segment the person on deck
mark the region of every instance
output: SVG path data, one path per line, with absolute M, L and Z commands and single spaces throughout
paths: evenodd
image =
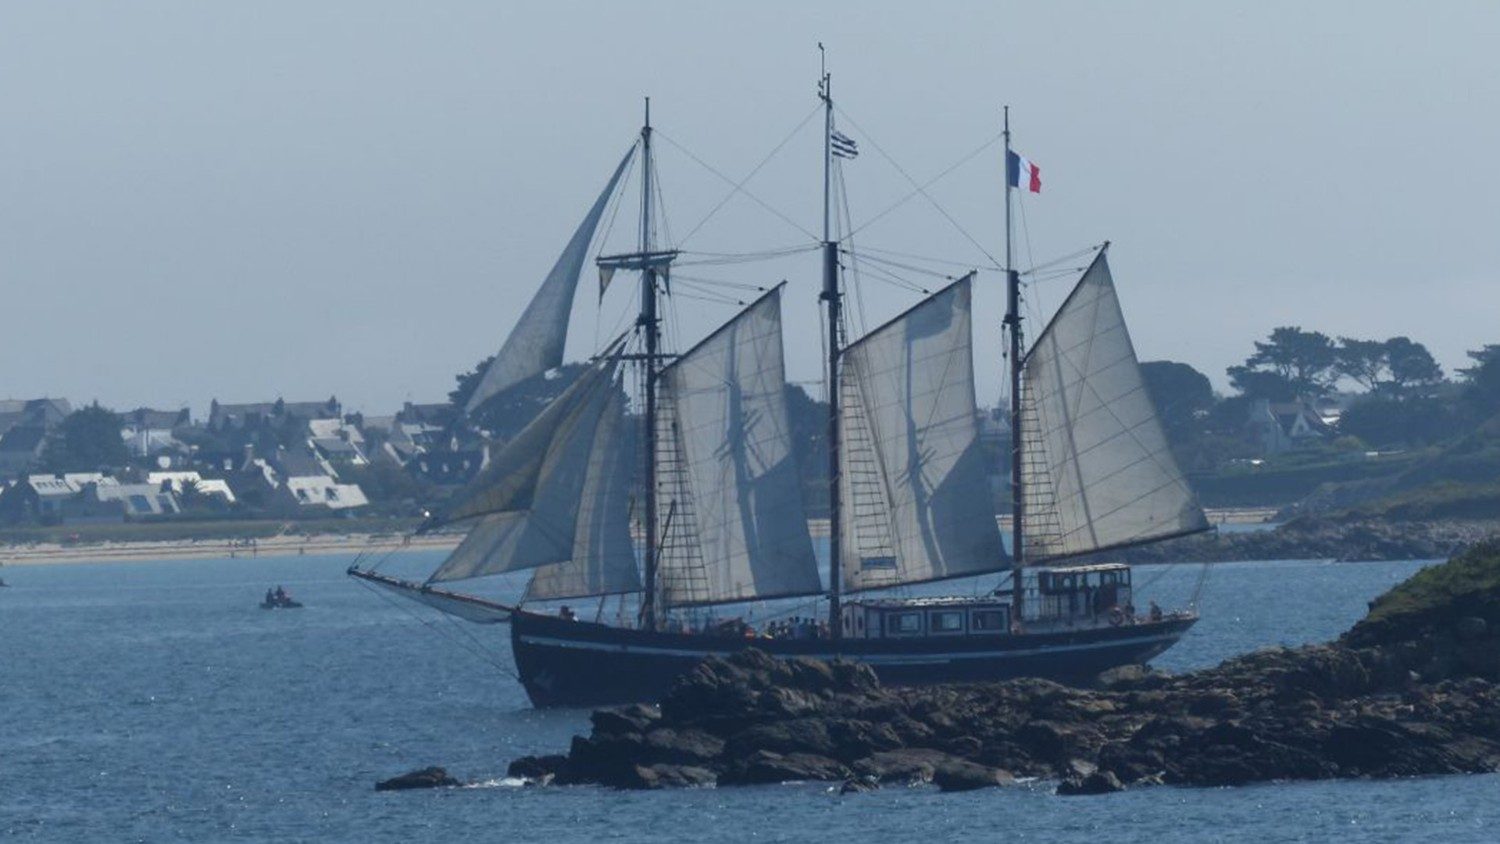
M 1156 601 L 1152 600 L 1150 603 L 1148 612 L 1150 620 L 1154 622 L 1160 622 L 1163 618 L 1163 611 Z

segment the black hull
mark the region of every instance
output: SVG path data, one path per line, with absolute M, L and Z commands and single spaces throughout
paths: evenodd
M 675 679 L 709 655 L 729 655 L 753 646 L 780 657 L 840 658 L 868 663 L 886 685 L 921 685 L 988 681 L 1030 676 L 1077 683 L 1119 665 L 1145 663 L 1173 645 L 1197 620 L 1190 616 L 1154 622 L 1051 633 L 919 637 L 904 639 L 786 640 L 728 638 L 634 630 L 516 611 L 512 617 L 512 641 L 519 678 L 536 707 L 577 707 L 660 701 Z

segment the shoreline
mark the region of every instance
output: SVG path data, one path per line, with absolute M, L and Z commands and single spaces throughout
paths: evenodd
M 118 563 L 227 558 L 277 558 L 316 555 L 356 554 L 366 551 L 391 549 L 444 551 L 455 548 L 461 539 L 458 535 L 396 536 L 389 534 L 351 533 L 301 536 L 281 535 L 252 540 L 238 539 L 141 540 L 70 544 L 46 543 L 0 546 L 0 565 L 13 566 L 104 563 Z

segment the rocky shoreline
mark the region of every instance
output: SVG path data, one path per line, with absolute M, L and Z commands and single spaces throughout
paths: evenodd
M 1211 562 L 1293 559 L 1334 559 L 1344 561 L 1365 561 L 1438 559 L 1452 556 L 1500 532 L 1500 522 L 1460 520 L 1397 522 L 1361 519 L 1351 520 L 1303 516 L 1270 530 L 1220 533 L 1193 536 L 1109 554 L 1108 559 L 1137 565 L 1186 561 Z
M 1373 602 L 1371 613 L 1336 642 L 1256 652 L 1189 675 L 1168 676 L 1135 667 L 1114 670 L 1088 690 L 1037 680 L 926 688 L 882 688 L 869 668 L 851 663 L 777 660 L 757 651 L 703 662 L 658 706 L 639 705 L 593 712 L 591 735 L 576 737 L 566 754 L 517 759 L 509 773 L 535 783 L 590 784 L 633 789 L 707 785 L 727 786 L 811 780 L 839 783 L 844 791 L 862 791 L 893 783 L 929 782 L 946 791 L 1002 786 L 1026 776 L 1056 781 L 1059 794 L 1087 794 L 1160 784 L 1219 787 L 1260 781 L 1469 773 L 1500 769 L 1500 545 L 1493 541 L 1425 571 Z

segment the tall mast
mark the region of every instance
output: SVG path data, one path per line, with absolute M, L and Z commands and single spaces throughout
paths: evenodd
M 826 53 L 820 41 L 820 72 L 819 95 L 824 105 L 825 119 L 823 202 L 823 288 L 820 298 L 827 303 L 827 336 L 828 340 L 826 378 L 829 408 L 828 429 L 829 459 L 829 629 L 832 639 L 842 638 L 841 589 L 841 541 L 840 460 L 840 401 L 839 380 L 841 301 L 838 280 L 838 243 L 832 239 L 832 204 L 831 200 L 833 109 L 831 94 L 831 75 L 826 72 Z
M 1022 625 L 1024 592 L 1023 579 L 1023 532 L 1024 510 L 1021 392 L 1022 345 L 1019 278 L 1012 260 L 1012 223 L 1011 216 L 1012 166 L 1011 139 L 1007 105 L 1004 109 L 1005 183 L 1005 245 L 1007 288 L 1007 311 L 1004 322 L 1009 334 L 1011 467 L 1012 552 L 1012 625 Z
M 657 409 L 656 385 L 658 368 L 659 323 L 657 308 L 656 269 L 648 258 L 652 249 L 651 134 L 649 102 L 649 96 L 645 100 L 645 120 L 641 131 L 642 165 L 639 247 L 641 256 L 641 305 L 637 324 L 645 333 L 645 369 L 644 460 L 645 588 L 641 613 L 641 625 L 647 629 L 655 629 L 658 561 L 656 465 Z

